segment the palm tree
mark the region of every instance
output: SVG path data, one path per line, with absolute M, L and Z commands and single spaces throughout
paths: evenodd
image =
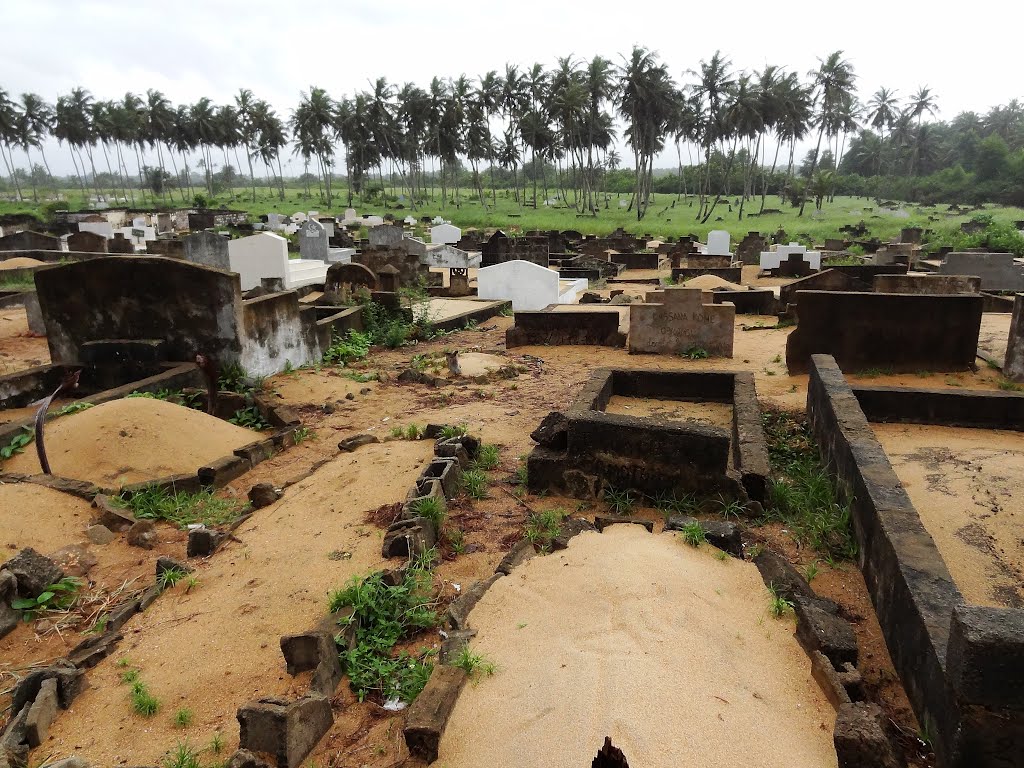
M 92 168 L 94 185 L 96 185 L 96 175 L 91 150 L 93 136 L 90 115 L 90 106 L 93 100 L 91 94 L 83 88 L 75 87 L 69 95 L 59 97 L 56 104 L 53 136 L 60 142 L 68 143 L 79 179 L 84 201 L 87 196 L 84 180 L 85 172 L 85 165 L 80 149 L 85 148 Z M 99 190 L 97 185 L 96 192 L 99 196 Z M 78 155 L 77 162 L 75 158 L 76 151 Z
M 921 86 L 910 98 L 909 108 L 911 115 L 917 118 L 917 126 L 920 128 L 923 115 L 926 111 L 929 115 L 934 115 L 937 107 L 936 101 L 937 97 L 932 93 L 929 87 L 925 86 Z
M 209 195 L 213 196 L 212 177 L 212 162 L 211 147 L 217 143 L 217 125 L 215 108 L 210 99 L 203 97 L 189 108 L 189 121 L 196 141 L 202 155 L 207 191 Z
M 267 168 L 271 168 L 276 161 L 279 190 L 279 199 L 283 201 L 285 197 L 283 177 L 280 160 L 280 152 L 287 144 L 287 139 L 284 123 L 270 107 L 267 102 L 260 100 L 253 105 L 252 112 L 252 117 L 257 136 L 256 151 Z
M 673 94 L 677 91 L 665 65 L 659 63 L 657 54 L 635 45 L 631 54 L 619 68 L 620 87 L 618 95 L 618 109 L 627 126 L 625 136 L 634 154 L 636 187 L 634 191 L 638 222 L 645 215 L 650 202 L 654 156 L 663 148 L 664 140 L 673 109 Z
M 899 113 L 896 91 L 882 87 L 874 93 L 868 103 L 867 117 L 871 127 L 878 131 L 881 138 L 883 153 L 886 139 L 886 129 L 891 129 Z M 881 157 L 879 157 L 879 166 L 875 171 L 880 173 Z
M 247 160 L 252 191 L 252 201 L 256 202 L 256 186 L 252 163 L 254 153 L 254 145 L 257 140 L 258 127 L 254 115 L 255 100 L 251 90 L 242 88 L 235 97 L 235 106 L 239 122 L 238 131 L 239 140 L 245 151 Z
M 157 154 L 158 165 L 161 181 L 166 177 L 166 173 L 161 144 L 169 144 L 173 137 L 176 114 L 168 99 L 159 90 L 149 89 L 146 95 L 146 102 L 143 114 L 144 118 L 144 133 L 146 141 L 151 147 L 155 147 Z M 161 184 L 161 188 L 166 197 L 166 185 Z
M 110 116 L 110 102 L 96 101 L 90 105 L 90 116 L 92 123 L 94 135 L 103 153 L 108 172 L 111 177 L 111 196 L 116 199 L 117 194 L 115 179 L 120 180 L 120 168 L 116 177 L 110 164 L 108 145 L 113 139 L 113 128 Z
M 853 66 L 842 58 L 842 51 L 835 51 L 825 60 L 821 62 L 817 71 L 809 73 L 813 79 L 817 106 L 815 119 L 819 127 L 819 134 L 808 176 L 809 180 L 814 178 L 819 158 L 822 139 L 828 131 L 832 137 L 842 124 L 841 116 L 844 110 L 849 110 L 853 100 L 853 91 L 855 76 Z M 799 216 L 802 216 L 806 205 L 808 184 L 802 197 Z
M 737 83 L 730 69 L 732 63 L 717 50 L 709 62 L 700 61 L 699 81 L 692 89 L 695 100 L 699 107 L 699 126 L 698 130 L 705 154 L 705 176 L 697 216 L 703 223 L 709 219 L 717 204 L 719 195 L 715 194 L 713 203 L 708 208 L 708 202 L 711 191 L 711 155 L 713 146 L 720 143 L 724 152 L 725 142 L 729 134 L 729 127 L 727 119 L 728 104 Z
M 18 123 L 19 117 L 15 104 L 10 99 L 6 91 L 0 88 L 0 156 L 2 156 L 13 186 L 15 187 L 19 201 L 23 199 L 17 177 L 14 172 L 14 165 L 11 147 L 18 142 Z
M 44 140 L 52 131 L 54 116 L 53 108 L 40 97 L 33 93 L 22 93 L 21 98 L 21 109 L 18 118 L 18 142 L 26 153 L 30 171 L 32 167 L 30 148 L 34 147 L 39 149 L 46 169 L 48 180 L 53 184 L 53 179 L 43 147 Z M 35 182 L 35 174 L 30 173 L 30 177 L 33 187 L 33 194 L 34 200 L 38 201 L 38 197 Z
M 301 155 L 306 162 L 315 157 L 317 161 L 319 177 L 326 193 L 325 203 L 329 209 L 332 204 L 331 177 L 331 168 L 333 164 L 334 148 L 332 138 L 336 117 L 336 107 L 324 89 L 312 86 L 308 94 L 302 92 L 299 106 L 294 110 L 292 118 L 292 128 L 296 143 L 296 153 Z

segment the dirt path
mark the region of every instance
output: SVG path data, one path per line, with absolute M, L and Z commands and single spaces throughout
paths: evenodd
M 479 633 L 472 646 L 498 665 L 497 675 L 464 688 L 441 743 L 439 763 L 450 768 L 588 764 L 607 734 L 632 764 L 649 768 L 676 768 L 681 765 L 747 765 L 818 768 L 837 765 L 832 740 L 833 711 L 811 678 L 808 659 L 794 639 L 791 619 L 775 620 L 768 613 L 768 595 L 754 565 L 733 560 L 715 561 L 709 548 L 694 550 L 672 535 L 650 535 L 638 526 L 615 526 L 603 533 L 585 533 L 574 539 L 566 551 L 534 559 L 494 584 L 471 615 L 470 623 Z
M 1024 608 L 1024 539 L 1020 533 L 1024 524 L 1024 498 L 1019 490 L 1024 486 L 1024 433 L 915 425 L 875 424 L 871 425 L 927 529 L 935 541 L 958 587 L 971 603 L 1006 608 Z
M 232 543 L 198 568 L 201 584 L 187 594 L 182 583 L 125 627 L 125 639 L 115 654 L 89 673 L 90 688 L 55 723 L 42 749 L 55 757 L 75 754 L 93 764 L 106 766 L 156 764 L 177 741 L 187 737 L 193 745 L 205 746 L 216 731 L 223 735 L 227 754 L 237 746 L 236 708 L 252 698 L 303 693 L 286 674 L 279 644 L 280 635 L 307 630 L 326 613 L 327 592 L 380 565 L 381 531 L 364 523 L 364 512 L 402 499 L 431 453 L 430 441 L 370 445 L 339 457 L 288 491 L 281 502 L 259 511 L 236 532 L 242 543 Z M 119 658 L 129 658 L 162 706 L 156 716 L 147 720 L 131 712 L 127 687 L 120 684 Z M 194 722 L 188 729 L 175 728 L 171 718 L 183 706 L 193 711 Z

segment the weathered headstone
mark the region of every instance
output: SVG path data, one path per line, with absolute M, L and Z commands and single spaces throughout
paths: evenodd
M 74 252 L 103 253 L 107 253 L 108 247 L 108 238 L 90 231 L 79 231 L 68 236 L 67 242 L 69 251 Z
M 948 254 L 938 269 L 941 274 L 971 275 L 981 277 L 981 290 L 1024 291 L 1024 266 L 1015 261 L 1013 254 L 1009 253 L 953 252 Z
M 194 263 L 226 271 L 230 270 L 229 249 L 229 239 L 214 232 L 200 231 L 182 238 L 185 260 Z
M 706 255 L 731 256 L 730 245 L 730 237 L 728 232 L 723 230 L 713 230 L 708 233 L 707 242 L 707 247 L 705 251 Z
M 368 235 L 369 243 L 371 247 L 390 249 L 396 249 L 401 247 L 404 235 L 404 231 L 402 227 L 391 224 L 384 224 L 368 229 Z
M 301 226 L 298 232 L 301 259 L 306 260 L 312 260 L 327 261 L 329 253 L 328 235 L 323 225 L 315 219 L 309 217 Z
M 680 354 L 698 347 L 711 356 L 733 357 L 735 307 L 731 303 L 705 304 L 702 291 L 695 288 L 671 287 L 664 290 L 649 292 L 645 303 L 630 305 L 629 352 L 636 353 Z

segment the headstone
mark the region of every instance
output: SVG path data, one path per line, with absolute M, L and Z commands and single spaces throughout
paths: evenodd
M 461 238 L 461 230 L 453 225 L 445 223 L 446 224 L 439 224 L 431 228 L 431 244 L 456 244 Z
M 448 296 L 457 297 L 469 295 L 470 291 L 469 284 L 468 269 L 451 269 L 449 279 L 449 285 Z
M 478 297 L 482 299 L 499 300 L 512 300 L 514 311 L 540 310 L 559 301 L 559 274 L 555 271 L 523 260 L 515 260 L 498 264 L 480 269 L 477 275 Z
M 708 235 L 705 253 L 709 255 L 727 256 L 731 255 L 730 246 L 730 237 L 728 232 L 723 230 L 711 230 Z
M 327 234 L 328 239 L 335 236 L 336 222 L 334 218 L 322 217 L 317 219 L 324 228 Z
M 290 218 L 292 223 L 300 224 L 306 221 L 307 217 L 307 213 L 300 211 L 296 211 Z
M 315 219 L 309 218 L 302 224 L 298 234 L 301 258 L 305 260 L 312 260 L 327 261 L 329 253 L 328 237 L 325 229 L 321 223 Z
M 351 263 L 352 259 L 356 252 L 356 248 L 346 248 L 330 246 L 328 253 L 328 257 L 327 261 L 330 263 Z
M 370 247 L 390 249 L 396 249 L 401 247 L 404 236 L 404 231 L 402 227 L 391 224 L 384 224 L 368 229 L 368 236 Z
M 433 267 L 466 269 L 479 267 L 481 260 L 480 252 L 472 253 L 461 250 L 451 245 L 444 245 L 439 247 L 429 248 L 420 258 L 420 263 Z
M 671 287 L 648 293 L 646 303 L 630 305 L 629 352 L 680 354 L 699 347 L 711 356 L 732 357 L 734 331 L 735 307 L 732 303 L 704 304 L 703 292 L 698 288 Z
M 351 208 L 347 208 L 344 213 L 343 224 L 347 224 L 361 221 L 355 209 Z
M 325 294 L 335 294 L 343 300 L 349 300 L 358 290 L 373 291 L 377 290 L 377 277 L 370 269 L 360 264 L 352 263 L 348 264 L 334 264 L 328 269 L 325 281 Z
M 157 230 L 158 234 L 173 232 L 173 228 L 171 216 L 169 213 L 157 213 Z
M 410 226 L 414 226 L 417 222 L 414 217 L 410 215 L 403 220 L 406 225 Z
M 245 291 L 260 286 L 263 278 L 276 278 L 285 280 L 288 270 L 287 240 L 279 235 L 264 232 L 255 235 L 229 241 L 228 248 L 230 271 L 238 273 L 241 279 L 241 289 Z
M 425 256 L 428 250 L 427 245 L 422 239 L 416 238 L 410 235 L 406 235 L 403 239 L 401 245 L 407 254 L 414 255 L 420 257 Z
M 379 226 L 384 224 L 384 220 L 382 216 L 370 215 L 366 216 L 362 219 L 362 224 L 367 227 L 374 227 Z
M 108 253 L 117 254 L 135 254 L 135 248 L 131 240 L 125 237 L 123 232 L 117 232 L 108 242 Z
M 200 231 L 182 238 L 184 259 L 190 262 L 226 271 L 231 270 L 229 255 L 229 239 L 215 232 L 205 231 Z
M 80 231 L 67 236 L 68 251 L 75 252 L 104 253 L 108 253 L 108 237 L 88 231 Z
M 275 231 L 283 230 L 284 226 L 289 222 L 288 217 L 278 213 L 269 213 L 268 218 L 267 225 L 270 230 Z
M 806 247 L 792 241 L 788 246 L 778 245 L 774 251 L 765 251 L 761 253 L 760 266 L 761 270 L 778 270 L 783 261 L 788 261 L 790 255 L 797 254 L 810 265 L 811 271 L 818 271 L 821 266 L 821 253 L 816 251 L 808 251 Z
M 381 291 L 393 293 L 397 293 L 400 285 L 399 270 L 390 264 L 387 264 L 378 271 L 377 276 Z
M 134 217 L 132 220 L 132 227 L 136 229 L 146 229 L 149 225 L 146 217 Z

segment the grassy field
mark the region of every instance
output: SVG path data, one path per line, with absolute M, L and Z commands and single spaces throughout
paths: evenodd
M 619 201 L 628 202 L 628 195 L 610 195 L 607 208 L 602 208 L 597 216 L 579 215 L 571 208 L 543 207 L 536 209 L 518 206 L 509 190 L 498 190 L 496 207 L 483 208 L 474 195 L 463 190 L 458 206 L 450 202 L 442 208 L 440 197 L 417 208 L 363 204 L 357 198 L 353 205 L 360 214 L 393 214 L 398 220 L 408 216 L 442 216 L 461 228 L 500 227 L 511 232 L 554 229 L 575 229 L 587 234 L 607 234 L 619 227 L 633 233 L 663 237 L 693 234 L 704 240 L 709 229 L 729 230 L 734 242 L 753 229 L 769 235 L 782 227 L 793 241 L 800 238 L 820 243 L 827 237 L 839 236 L 839 227 L 864 221 L 869 229 L 869 236 L 885 239 L 898 235 L 901 228 L 914 225 L 937 230 L 954 229 L 978 213 L 953 215 L 943 206 L 906 205 L 900 212 L 880 211 L 872 199 L 840 197 L 817 212 L 809 202 L 803 218 L 798 217 L 798 210 L 780 202 L 777 197 L 768 197 L 766 207 L 782 211 L 739 220 L 736 206 L 719 205 L 712 219 L 703 224 L 696 220 L 696 203 L 665 194 L 655 195 L 647 216 L 638 223 L 635 213 L 619 206 Z M 255 215 L 271 212 L 291 213 L 313 209 L 325 215 L 342 214 L 347 206 L 347 195 L 342 187 L 329 211 L 316 194 L 308 199 L 301 188 L 286 187 L 286 197 L 283 202 L 270 190 L 258 188 L 255 203 L 249 189 L 237 188 L 212 200 L 210 205 L 245 210 Z M 982 211 L 1001 223 L 1024 219 L 1024 209 L 988 205 Z M 42 204 L 0 202 L 0 214 L 28 212 L 42 216 Z M 68 189 L 63 193 L 71 209 L 81 208 L 81 194 Z M 747 203 L 746 211 L 757 211 L 759 200 Z M 175 205 L 181 205 L 180 198 L 175 198 Z

